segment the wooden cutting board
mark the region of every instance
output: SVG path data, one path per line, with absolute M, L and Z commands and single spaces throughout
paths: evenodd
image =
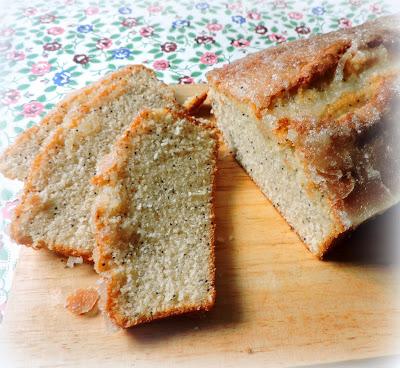
M 399 330 L 397 322 L 400 312 L 398 300 L 395 296 L 399 290 L 390 251 L 393 241 L 387 231 L 398 217 L 398 208 L 362 227 L 334 253 L 329 261 L 319 261 L 310 254 L 282 218 L 223 146 L 220 152 L 216 202 L 217 236 L 216 252 L 217 264 L 217 301 L 214 309 L 207 314 L 183 316 L 155 322 L 125 331 L 110 332 L 101 315 L 77 318 L 64 309 L 65 297 L 77 288 L 95 285 L 97 277 L 90 265 L 80 265 L 72 269 L 66 268 L 65 260 L 45 251 L 36 251 L 23 247 L 3 323 L 0 327 L 0 365 L 7 367 L 170 367 L 254 366 L 289 366 L 356 359 L 389 355 L 399 351 Z M 180 100 L 202 90 L 202 86 L 179 86 L 176 90 Z

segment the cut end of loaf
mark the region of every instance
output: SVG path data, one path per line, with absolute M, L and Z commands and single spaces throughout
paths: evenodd
M 214 233 L 214 214 L 213 203 L 217 148 L 215 132 L 209 127 L 200 124 L 185 115 L 167 110 L 144 111 L 119 140 L 110 154 L 105 159 L 93 181 L 97 185 L 99 193 L 93 209 L 93 219 L 97 243 L 95 254 L 95 266 L 107 283 L 105 310 L 113 321 L 121 327 L 127 327 L 172 315 L 210 309 L 215 301 Z
M 213 105 L 213 111 L 217 118 L 217 123 L 224 136 L 225 141 L 235 157 L 263 192 L 299 235 L 302 240 L 314 254 L 319 255 L 320 245 L 325 242 L 329 242 L 331 238 L 342 231 L 342 224 L 331 208 L 331 204 L 326 194 L 319 192 L 311 182 L 304 168 L 302 161 L 297 157 L 294 150 L 282 145 L 272 137 L 264 134 L 258 122 L 254 120 L 249 111 L 239 110 L 237 105 L 227 97 L 211 88 L 210 93 Z
M 292 42 L 256 53 L 208 74 L 213 110 L 225 140 L 238 160 L 311 251 L 321 258 L 343 233 L 358 226 L 362 222 L 382 212 L 400 200 L 400 161 L 398 117 L 399 113 L 399 80 L 400 70 L 398 47 L 400 41 L 399 16 L 388 16 L 351 29 Z

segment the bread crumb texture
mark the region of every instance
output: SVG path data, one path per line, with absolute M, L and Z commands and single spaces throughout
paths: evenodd
M 213 110 L 225 140 L 241 164 L 288 221 L 313 253 L 322 256 L 339 235 L 390 207 L 400 200 L 400 131 L 398 122 L 400 101 L 400 16 L 387 16 L 351 29 L 334 32 L 288 43 L 256 53 L 208 74 Z
M 214 241 L 214 214 L 213 203 L 217 148 L 218 143 L 213 129 L 181 114 L 167 110 L 155 110 L 142 113 L 116 144 L 113 150 L 103 161 L 98 174 L 93 180 L 97 187 L 98 194 L 93 209 L 93 220 L 98 248 L 94 255 L 96 268 L 107 282 L 105 311 L 118 326 L 127 327 L 166 316 L 197 310 L 208 310 L 213 305 L 215 296 Z
M 90 100 L 68 115 L 68 119 L 61 126 L 57 127 L 46 145 L 36 157 L 25 185 L 22 201 L 16 209 L 11 226 L 12 237 L 20 243 L 35 247 L 46 247 L 69 256 L 80 256 L 90 260 L 95 241 L 90 226 L 90 214 L 96 191 L 90 183 L 90 179 L 96 172 L 97 163 L 110 149 L 115 140 L 132 122 L 139 111 L 146 107 L 176 107 L 173 91 L 156 79 L 153 72 L 141 66 L 131 66 L 115 72 L 112 81 L 103 88 L 99 88 Z

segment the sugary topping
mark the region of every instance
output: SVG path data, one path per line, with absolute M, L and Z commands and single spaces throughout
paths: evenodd
M 257 114 L 261 114 L 263 110 L 269 109 L 276 98 L 292 94 L 300 88 L 305 88 L 330 75 L 336 68 L 343 54 L 349 49 L 363 49 L 374 48 L 382 44 L 392 48 L 399 44 L 398 33 L 400 21 L 399 16 L 387 16 L 351 29 L 343 30 L 313 37 L 306 40 L 299 40 L 274 47 L 255 53 L 221 68 L 215 69 L 207 74 L 208 81 L 211 85 L 242 103 L 251 104 Z

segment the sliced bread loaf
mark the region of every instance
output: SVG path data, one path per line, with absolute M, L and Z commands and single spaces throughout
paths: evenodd
M 90 260 L 94 244 L 94 240 L 89 223 L 91 206 L 97 193 L 90 184 L 90 179 L 95 173 L 98 160 L 108 153 L 116 138 L 128 127 L 139 111 L 145 107 L 176 107 L 173 90 L 157 80 L 153 72 L 141 66 L 130 66 L 115 73 L 111 82 L 104 88 L 97 91 L 86 104 L 82 104 L 76 111 L 70 114 L 67 121 L 56 129 L 47 143 L 36 157 L 26 182 L 21 202 L 16 209 L 11 226 L 11 235 L 15 241 L 33 247 L 46 247 L 66 255 L 81 256 Z
M 97 186 L 98 193 L 93 210 L 93 219 L 97 244 L 94 254 L 95 268 L 106 281 L 105 311 L 114 322 L 122 327 L 128 327 L 155 319 L 196 310 L 207 310 L 213 306 L 215 295 L 214 280 L 215 276 L 214 261 L 214 213 L 213 204 L 217 149 L 216 133 L 208 126 L 202 125 L 190 118 L 169 110 L 164 109 L 143 112 L 117 142 L 112 151 L 103 161 L 99 174 L 92 180 Z
M 400 152 L 399 147 L 400 131 L 398 121 L 400 98 L 399 94 L 400 68 L 398 53 L 400 41 L 400 16 L 388 16 L 353 28 L 283 44 L 248 56 L 222 68 L 211 71 L 208 75 L 213 111 L 226 142 L 240 163 L 296 231 L 311 251 L 321 258 L 342 234 L 400 201 Z
M 11 179 L 25 180 L 28 174 L 31 164 L 43 143 L 55 129 L 59 125 L 68 120 L 68 114 L 73 114 L 81 105 L 86 103 L 92 99 L 102 89 L 106 88 L 110 83 L 114 83 L 119 77 L 125 73 L 129 73 L 130 66 L 121 69 L 116 73 L 109 74 L 98 81 L 69 95 L 59 102 L 56 106 L 39 124 L 28 129 L 19 135 L 13 144 L 6 149 L 0 158 L 0 172 L 5 176 Z

